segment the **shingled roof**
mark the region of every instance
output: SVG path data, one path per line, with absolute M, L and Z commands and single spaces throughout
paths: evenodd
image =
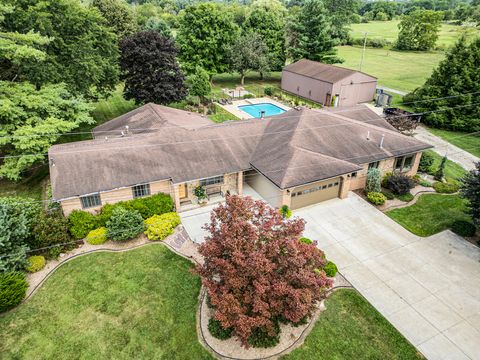
M 306 59 L 302 59 L 294 63 L 288 65 L 282 70 L 298 74 L 326 82 L 333 83 L 337 82 L 343 79 L 356 73 L 360 73 L 372 79 L 372 81 L 377 79 L 372 76 L 362 72 L 333 65 L 326 64 Z
M 289 111 L 283 114 L 264 119 L 253 119 L 214 125 L 205 125 L 191 129 L 175 126 L 160 128 L 153 132 L 108 139 L 99 139 L 51 146 L 49 153 L 53 196 L 56 200 L 166 179 L 171 179 L 174 184 L 255 168 L 282 189 L 324 179 L 359 170 L 359 165 L 395 156 L 417 152 L 432 146 L 377 124 L 386 121 L 377 116 L 371 123 L 367 120 L 355 120 L 342 115 L 323 110 L 303 109 Z M 379 146 L 382 135 L 384 136 L 383 148 Z

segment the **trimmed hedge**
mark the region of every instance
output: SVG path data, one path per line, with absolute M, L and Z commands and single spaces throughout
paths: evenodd
M 38 256 L 30 256 L 27 260 L 29 264 L 25 269 L 30 273 L 34 273 L 41 270 L 45 267 L 46 261 L 44 256 L 36 255 Z
M 111 216 L 106 225 L 107 231 L 107 237 L 115 241 L 121 241 L 128 240 L 135 237 L 139 234 L 144 231 L 145 227 L 142 217 L 138 211 L 131 211 L 126 209 L 122 207 L 116 207 L 113 211 Z
M 86 237 L 86 241 L 90 244 L 95 245 L 99 245 L 105 243 L 107 240 L 107 231 L 106 227 L 100 227 L 100 228 L 90 231 Z
M 433 185 L 433 187 L 437 193 L 443 193 L 448 194 L 455 193 L 459 190 L 459 186 L 456 184 L 451 183 L 435 182 Z
M 24 273 L 18 272 L 7 272 L 5 273 L 0 273 L 0 313 L 8 310 L 16 306 L 24 299 L 28 285 Z
M 157 241 L 165 239 L 168 236 L 173 233 L 175 227 L 179 225 L 181 221 L 179 216 L 176 212 L 172 212 L 159 215 L 155 215 L 151 217 L 144 221 L 146 228 L 145 233 L 150 241 Z
M 98 227 L 97 226 L 98 221 L 96 217 L 92 214 L 88 212 L 81 210 L 74 210 L 69 214 L 68 219 L 70 225 L 69 230 L 73 237 L 77 239 L 82 239 L 91 231 Z
M 337 274 L 338 270 L 336 264 L 330 261 L 328 261 L 324 268 L 324 270 L 327 276 L 333 278 Z
M 385 195 L 381 193 L 375 192 L 371 192 L 367 194 L 367 198 L 369 202 L 375 205 L 382 205 L 385 203 L 386 199 Z
M 223 340 L 229 339 L 232 335 L 232 328 L 226 329 L 223 328 L 220 321 L 216 320 L 213 317 L 209 319 L 208 325 L 208 329 L 210 333 L 213 337 L 218 339 Z
M 455 233 L 461 236 L 466 237 L 470 237 L 474 236 L 476 232 L 476 228 L 474 224 L 471 222 L 463 220 L 458 220 L 454 222 L 453 222 L 451 226 L 451 230 Z

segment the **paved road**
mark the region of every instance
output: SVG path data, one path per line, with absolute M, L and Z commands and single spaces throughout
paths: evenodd
M 335 199 L 295 211 L 294 215 L 302 216 L 307 222 L 305 236 L 318 240 L 318 246 L 325 251 L 327 257 L 336 262 L 342 274 L 412 343 L 429 359 L 480 359 L 480 249 L 449 231 L 440 233 L 428 238 L 421 238 L 412 234 L 351 192 L 346 200 Z
M 480 161 L 480 159 L 472 154 L 450 143 L 431 133 L 423 126 L 419 126 L 415 131 L 414 137 L 420 140 L 430 144 L 434 146 L 433 150 L 442 156 L 446 154 L 449 159 L 457 163 L 463 167 L 468 170 L 474 169 L 474 162 Z

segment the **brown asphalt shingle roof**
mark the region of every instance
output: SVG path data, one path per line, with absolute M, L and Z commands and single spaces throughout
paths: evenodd
M 199 127 L 193 130 L 188 130 L 182 127 L 168 127 L 154 132 L 134 135 L 119 138 L 99 139 L 52 146 L 49 152 L 53 198 L 58 200 L 81 195 L 165 179 L 178 183 L 255 168 L 282 189 L 324 179 L 359 170 L 359 165 L 386 158 L 420 151 L 431 146 L 387 128 L 374 125 L 366 121 L 359 121 L 323 110 L 304 109 L 288 111 L 284 114 L 264 119 L 254 119 Z M 383 133 L 385 139 L 383 148 L 378 147 Z M 378 117 L 371 122 L 377 123 L 386 121 Z M 365 137 L 370 130 L 370 141 Z
M 318 62 L 305 59 L 302 59 L 294 63 L 287 65 L 283 70 L 320 80 L 330 83 L 334 83 L 339 81 L 347 77 L 356 73 L 360 73 L 372 79 L 373 82 L 376 78 L 372 76 L 359 71 L 349 69 L 338 66 L 326 64 Z

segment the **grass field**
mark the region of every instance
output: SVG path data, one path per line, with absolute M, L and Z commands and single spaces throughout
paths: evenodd
M 399 30 L 398 27 L 400 20 L 394 20 L 390 21 L 372 21 L 368 23 L 351 24 L 351 36 L 354 38 L 363 38 L 366 31 L 368 34 L 368 38 L 385 39 L 393 43 L 397 39 Z M 480 35 L 480 29 L 470 26 L 462 26 L 445 23 L 443 23 L 439 34 L 439 38 L 437 42 L 437 47 L 444 48 L 453 45 L 460 36 L 464 34 L 468 37 L 472 37 L 476 35 Z
M 33 297 L 16 309 L 0 317 L 0 359 L 6 359 L 183 359 L 213 359 L 197 341 L 196 318 L 200 280 L 190 272 L 191 263 L 159 245 L 150 245 L 139 249 L 117 253 L 96 253 L 83 256 L 65 264 L 52 275 Z M 304 345 L 285 359 L 316 360 L 320 353 L 324 359 L 354 358 L 359 359 L 416 359 L 416 349 L 355 290 L 338 290 L 326 302 L 327 310 L 323 312 Z
M 454 183 L 459 183 L 459 179 L 463 177 L 467 172 L 465 169 L 456 163 L 448 159 L 448 154 L 447 156 L 447 161 L 444 172 L 445 179 L 449 182 Z M 442 156 L 431 150 L 425 151 L 429 153 L 433 156 L 434 160 L 430 173 L 433 175 L 438 169 L 442 159 Z
M 425 237 L 430 236 L 446 229 L 450 228 L 453 222 L 459 220 L 463 220 L 470 221 L 470 219 L 464 212 L 465 210 L 466 200 L 462 199 L 457 195 L 426 194 L 421 196 L 415 204 L 407 207 L 392 210 L 386 213 L 391 218 L 416 235 Z
M 454 145 L 480 158 L 480 133 L 473 135 L 467 135 L 462 132 L 458 132 L 454 131 L 437 129 L 433 128 L 427 129 L 434 134 L 440 137 Z
M 444 53 L 439 51 L 431 52 L 416 52 L 396 51 L 388 49 L 370 48 L 366 49 L 362 71 L 377 77 L 380 85 L 407 92 L 411 91 L 423 84 L 430 75 L 432 71 L 444 57 Z M 338 49 L 338 55 L 346 61 L 340 66 L 358 70 L 361 61 L 362 51 L 362 47 L 352 46 L 341 46 Z

